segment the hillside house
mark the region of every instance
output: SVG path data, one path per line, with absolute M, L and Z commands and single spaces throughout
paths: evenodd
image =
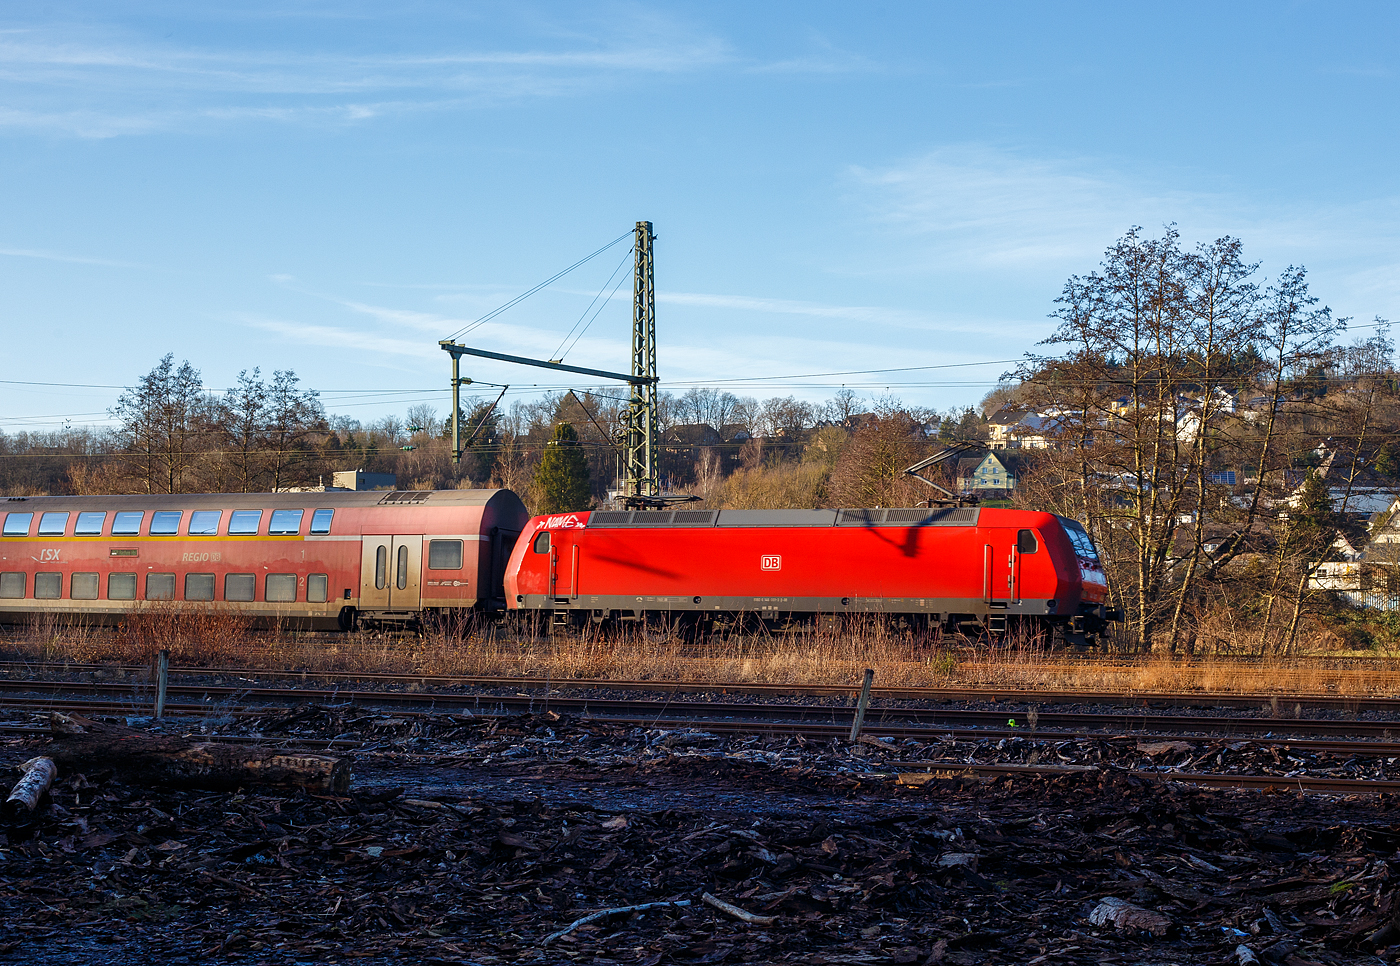
M 993 450 L 1020 449 L 1049 449 L 1063 422 L 1057 414 L 1031 412 L 1004 408 L 992 416 L 988 423 L 989 445 Z
M 1015 487 L 1019 465 L 1009 454 L 992 451 L 982 456 L 965 458 L 958 461 L 958 487 L 961 492 L 978 494 L 986 496 L 1009 495 Z
M 1336 450 L 1330 450 L 1316 471 L 1326 487 L 1333 509 L 1354 518 L 1368 519 L 1391 508 L 1397 494 L 1397 482 L 1376 473 L 1370 465 L 1364 462 L 1356 467 L 1354 476 L 1350 458 Z M 1307 474 L 1293 470 L 1289 477 L 1294 489 L 1284 503 L 1288 507 L 1298 506 Z

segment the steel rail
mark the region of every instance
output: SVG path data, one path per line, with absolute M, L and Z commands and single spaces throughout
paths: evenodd
M 1272 708 L 1275 703 L 1286 712 L 1297 706 L 1358 712 L 1365 711 L 1400 713 L 1400 696 L 1389 697 L 1318 694 L 1123 691 L 969 687 L 910 687 L 872 687 L 872 698 L 890 701 L 966 702 L 971 701 L 1008 702 L 1032 705 L 1074 704 L 1158 707 Z M 189 677 L 286 680 L 417 685 L 421 687 L 470 687 L 534 689 L 550 691 L 603 690 L 699 694 L 716 693 L 768 696 L 847 697 L 857 689 L 847 685 L 820 685 L 643 681 L 603 679 L 558 679 L 534 677 L 367 672 L 332 672 L 289 670 L 171 667 L 170 674 Z M 37 665 L 14 662 L 0 665 L 0 670 L 85 674 L 121 672 L 132 675 L 150 675 L 150 667 L 123 665 Z M 23 679 L 0 678 L 0 690 L 24 683 Z
M 1315 791 L 1336 794 L 1371 794 L 1400 792 L 1400 781 L 1299 776 L 1290 777 L 1247 774 L 1164 772 L 1124 769 L 1117 773 L 1160 782 L 1179 782 L 1215 788 L 1265 789 Z M 954 762 L 929 762 L 925 772 L 914 771 L 898 773 L 903 776 L 929 774 L 935 779 L 955 779 L 965 774 L 982 778 L 1015 777 L 1054 777 L 1099 772 L 1096 766 L 1055 766 L 996 764 L 974 764 L 964 765 Z M 879 774 L 883 778 L 894 777 L 888 774 Z
M 1154 771 L 1139 769 L 1114 769 L 1118 773 L 1156 782 L 1177 782 L 1223 789 L 1264 789 L 1310 791 L 1334 794 L 1361 794 L 1400 793 L 1400 781 L 1381 779 L 1356 779 L 1301 775 L 1280 776 L 1255 774 Z M 965 762 L 956 760 L 890 762 L 901 770 L 848 774 L 844 776 L 857 781 L 887 781 L 894 778 L 904 785 L 925 775 L 932 781 L 970 777 L 995 779 L 1005 777 L 1060 777 L 1104 771 L 1095 765 L 1031 765 Z M 203 740 L 221 743 L 259 744 L 272 747 L 317 750 L 337 750 L 369 758 L 383 754 L 379 749 L 365 747 L 368 742 L 356 740 L 210 735 Z M 404 752 L 395 756 L 414 763 L 452 760 L 458 767 L 462 764 L 460 756 Z M 798 727 L 808 735 L 839 738 L 843 729 L 808 725 Z M 41 729 L 32 728 L 0 727 L 0 734 L 41 735 Z M 722 731 L 752 730 L 739 722 L 725 722 Z M 687 721 L 666 722 L 681 725 Z
M 581 720 L 641 727 L 698 730 L 716 733 L 763 733 L 773 735 L 799 735 L 810 738 L 841 738 L 848 732 L 848 725 L 805 722 L 778 722 L 771 719 L 700 719 L 662 715 L 602 715 L 590 713 Z M 1068 741 L 1138 742 L 1145 738 L 1168 737 L 1140 732 L 1129 734 L 1042 730 L 893 725 L 874 729 L 880 737 L 913 738 L 927 742 L 937 741 L 1022 740 L 1051 744 Z M 1377 757 L 1400 757 L 1400 742 L 1368 739 L 1346 740 L 1254 736 L 1245 740 L 1254 746 Z M 78 700 L 0 698 L 0 710 L 85 712 L 150 717 L 129 702 Z M 269 707 L 236 706 L 212 708 L 210 704 L 171 704 L 167 704 L 168 717 L 254 717 L 268 714 Z M 503 707 L 472 709 L 464 720 L 511 716 L 521 712 Z M 436 712 L 394 708 L 392 714 L 407 717 L 430 716 Z M 1226 740 L 1220 736 L 1200 736 L 1189 739 L 1197 743 Z
M 638 716 L 647 713 L 705 724 L 730 718 L 746 721 L 817 722 L 849 728 L 853 708 L 817 705 L 641 700 L 550 695 L 341 690 L 173 685 L 166 690 L 170 697 L 197 698 L 206 709 L 254 699 L 266 703 L 306 702 L 381 707 L 479 711 L 483 708 L 530 712 L 550 709 L 582 715 L 605 716 Z M 1148 733 L 1205 733 L 1235 737 L 1251 735 L 1315 737 L 1329 735 L 1389 738 L 1400 733 L 1400 721 L 1351 721 L 1224 716 L 1152 714 L 1138 711 L 1080 712 L 1039 711 L 1036 722 L 1048 728 L 1081 728 Z M 922 730 L 960 725 L 1004 726 L 1011 720 L 1018 726 L 1027 718 L 1013 709 L 991 711 L 948 708 L 873 708 L 867 713 L 868 729 L 886 731 L 893 727 L 917 726 Z M 0 681 L 0 692 L 56 695 L 71 694 L 136 698 L 131 685 L 87 682 L 32 682 Z

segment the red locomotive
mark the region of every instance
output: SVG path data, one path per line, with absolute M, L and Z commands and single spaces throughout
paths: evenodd
M 264 622 L 282 619 L 303 627 L 350 629 L 361 617 L 378 621 L 412 621 L 426 612 L 463 609 L 504 610 L 502 579 L 513 542 L 529 518 L 518 496 L 507 490 L 455 490 L 8 498 L 0 504 L 0 620 L 13 622 L 42 611 L 91 620 L 112 622 L 144 601 L 171 601 L 224 608 Z
M 553 612 L 556 623 L 644 619 L 653 615 L 695 623 L 827 617 L 862 614 L 897 615 L 913 625 L 1001 633 L 1016 625 L 1051 632 L 1076 643 L 1091 642 L 1116 615 L 1105 608 L 1107 584 L 1091 538 L 1077 522 L 1048 513 L 974 508 L 842 510 L 598 511 L 536 517 L 525 528 L 507 567 L 505 593 L 510 609 Z

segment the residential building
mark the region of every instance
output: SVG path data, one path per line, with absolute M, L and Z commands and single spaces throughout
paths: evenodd
M 958 461 L 958 487 L 961 492 L 986 495 L 1009 494 L 1016 486 L 1019 462 L 1005 452 L 991 451 L 982 456 L 965 458 Z

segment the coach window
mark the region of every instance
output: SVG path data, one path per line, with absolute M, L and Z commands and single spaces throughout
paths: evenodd
M 27 574 L 23 572 L 5 572 L 0 574 L 0 598 L 13 599 L 25 597 L 27 578 Z
M 255 598 L 255 574 L 227 574 L 225 580 L 224 600 L 234 602 L 252 602 Z
M 27 536 L 34 516 L 33 512 L 21 513 L 11 512 L 6 515 L 3 531 L 3 536 L 9 537 L 14 536 Z
M 101 535 L 106 515 L 104 511 L 79 512 L 74 531 L 74 535 Z
M 550 548 L 550 535 L 548 531 L 543 531 L 538 534 L 534 540 L 533 548 L 535 553 L 548 553 Z
M 307 579 L 307 602 L 326 602 L 328 593 L 328 574 L 310 574 Z
M 189 601 L 214 601 L 215 579 L 214 574 L 194 573 L 187 573 L 185 577 L 185 587 L 184 600 Z
M 387 555 L 387 548 L 381 545 L 376 549 L 375 570 L 375 585 L 376 589 L 384 589 L 386 585 Z
M 148 535 L 177 535 L 183 511 L 154 511 Z
M 34 593 L 35 599 L 59 599 L 62 595 L 62 574 L 54 572 L 35 573 Z
M 330 533 L 332 520 L 334 511 L 331 509 L 314 509 L 310 529 L 310 533 L 314 535 L 322 535 Z
M 175 595 L 175 575 L 171 573 L 147 573 L 145 600 L 173 600 Z
M 256 535 L 259 531 L 262 510 L 234 510 L 231 514 L 228 530 L 228 535 Z
M 96 572 L 72 573 L 70 585 L 70 598 L 77 600 L 93 600 L 98 598 L 99 584 L 99 576 Z
M 222 511 L 215 511 L 196 511 L 192 512 L 187 532 L 191 536 L 210 536 L 217 535 Z
M 107 599 L 112 600 L 135 600 L 137 582 L 135 573 L 111 573 L 108 578 L 108 590 Z
M 1032 554 L 1037 552 L 1038 548 L 1038 544 L 1034 531 L 1027 529 L 1022 529 L 1018 531 L 1017 540 L 1017 552 L 1023 554 Z
M 429 544 L 429 555 L 428 568 L 435 570 L 461 570 L 463 559 L 462 540 L 432 540 Z
M 115 515 L 112 531 L 112 536 L 124 535 L 133 536 L 139 534 L 144 515 L 144 511 L 119 511 Z
M 408 546 L 399 546 L 397 554 L 397 564 L 396 587 L 401 590 L 406 588 L 408 576 Z
M 296 574 L 268 574 L 265 583 L 265 602 L 295 602 L 297 598 L 297 587 L 298 579 Z
M 38 536 L 63 536 L 66 531 L 69 516 L 69 512 L 45 512 L 41 516 L 38 532 Z
M 281 509 L 272 511 L 268 534 L 281 535 L 294 535 L 299 533 L 304 510 L 298 509 L 292 510 Z

